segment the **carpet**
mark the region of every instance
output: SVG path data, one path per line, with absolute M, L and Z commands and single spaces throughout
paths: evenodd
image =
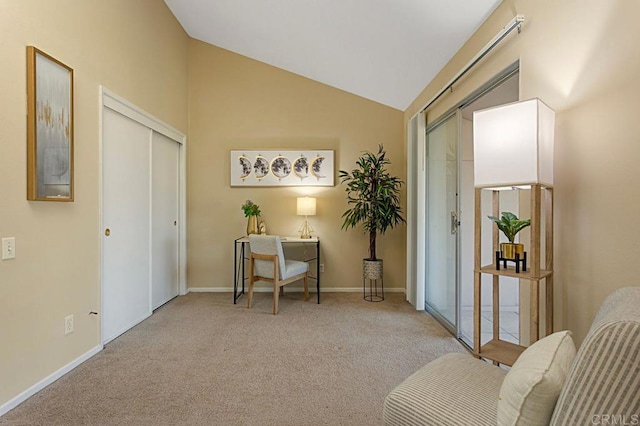
M 8 425 L 382 425 L 383 400 L 389 391 L 426 363 L 448 352 L 464 352 L 462 345 L 428 314 L 415 311 L 400 293 L 387 293 L 385 301 L 378 303 L 365 302 L 357 293 L 323 293 L 321 303 L 304 302 L 302 293 L 284 293 L 277 317 L 271 314 L 271 293 L 255 293 L 253 309 L 248 310 L 243 296 L 235 306 L 229 293 L 192 293 L 176 298 L 159 309 L 148 319 L 105 346 L 104 350 L 0 418 L 0 424 Z

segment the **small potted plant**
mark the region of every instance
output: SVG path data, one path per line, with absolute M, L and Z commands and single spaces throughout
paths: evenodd
M 382 279 L 382 260 L 376 257 L 376 239 L 378 234 L 384 234 L 386 230 L 406 221 L 401 215 L 402 211 L 399 197 L 402 180 L 390 174 L 386 169 L 390 162 L 387 157 L 383 145 L 379 145 L 377 155 L 366 150 L 356 162 L 357 167 L 350 172 L 340 170 L 339 175 L 341 182 L 346 184 L 347 203 L 351 206 L 342 216 L 344 220 L 342 229 L 348 229 L 362 223 L 365 232 L 369 232 L 369 257 L 363 260 L 363 277 L 370 279 Z
M 493 216 L 488 216 L 489 219 L 496 223 L 498 228 L 506 237 L 509 241 L 509 243 L 500 243 L 500 250 L 504 259 L 516 260 L 516 252 L 521 260 L 524 254 L 524 244 L 514 242 L 517 233 L 531 224 L 531 219 L 521 220 L 514 214 L 510 212 L 502 212 L 500 218 Z
M 258 219 L 260 215 L 260 209 L 258 205 L 253 203 L 251 200 L 247 200 L 241 207 L 245 215 L 248 219 L 247 230 L 247 235 L 259 233 L 258 224 Z

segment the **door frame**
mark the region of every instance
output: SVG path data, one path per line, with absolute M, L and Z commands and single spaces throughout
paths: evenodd
M 103 232 L 105 228 L 104 220 L 103 187 L 103 142 L 104 109 L 108 108 L 142 125 L 175 141 L 179 146 L 179 163 L 178 200 L 178 289 L 179 295 L 187 294 L 186 269 L 187 260 L 186 239 L 187 220 L 186 211 L 186 135 L 101 85 L 99 91 L 99 175 L 98 179 L 99 219 L 99 225 L 98 234 L 100 238 L 100 278 L 101 312 L 104 312 L 104 284 L 103 280 L 104 264 L 104 243 Z M 100 343 L 104 344 L 104 333 L 103 314 L 100 318 Z M 149 301 L 150 311 L 152 306 L 151 295 Z
M 425 239 L 426 231 L 425 218 L 426 186 L 425 147 L 427 130 L 448 117 L 456 111 L 462 109 L 496 87 L 515 74 L 520 73 L 520 63 L 518 59 L 481 85 L 431 122 L 427 124 L 427 116 L 428 110 L 419 112 L 407 122 L 407 137 L 406 141 L 407 163 L 407 208 L 408 212 L 407 241 L 407 279 L 406 288 L 408 301 L 414 305 L 416 310 L 426 311 L 425 296 L 426 277 L 424 260 L 426 254 Z M 452 334 L 458 338 L 458 330 Z M 457 322 L 459 326 L 460 320 L 458 312 Z M 410 159 L 413 155 L 418 158 Z

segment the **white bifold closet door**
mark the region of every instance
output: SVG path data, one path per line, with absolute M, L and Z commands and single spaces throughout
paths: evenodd
M 152 310 L 178 295 L 178 212 L 179 144 L 147 127 L 104 106 L 103 113 L 103 237 L 102 295 L 103 299 L 102 337 L 103 343 L 110 341 L 151 315 Z

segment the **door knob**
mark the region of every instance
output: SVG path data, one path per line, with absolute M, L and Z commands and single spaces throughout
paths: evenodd
M 109 237 L 111 232 L 109 228 L 106 228 L 104 234 L 105 232 L 105 236 Z
M 177 221 L 174 221 L 173 225 L 174 223 L 174 226 L 177 226 Z

